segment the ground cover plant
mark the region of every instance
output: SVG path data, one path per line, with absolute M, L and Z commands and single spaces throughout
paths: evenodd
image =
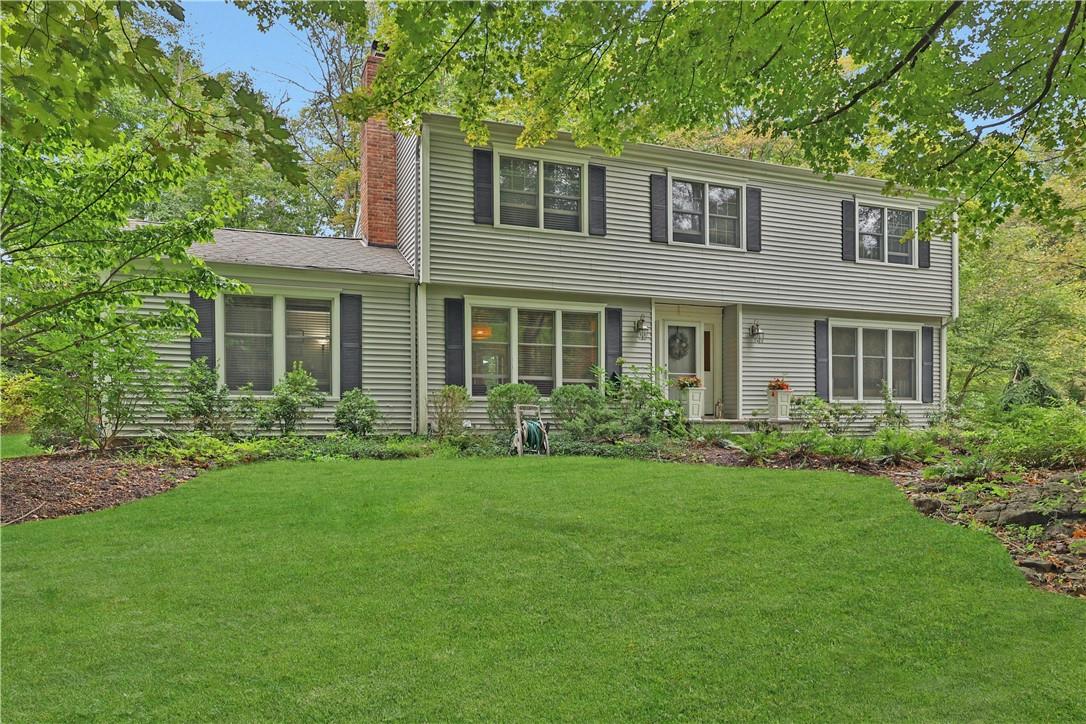
M 272 463 L 212 471 L 168 493 L 105 512 L 10 527 L 3 537 L 5 715 L 13 721 L 91 719 L 496 719 L 657 720 L 667 718 L 770 720 L 1080 720 L 1086 713 L 1076 682 L 1086 678 L 1083 657 L 1053 654 L 1086 648 L 1083 602 L 1030 588 L 992 537 L 918 516 L 888 481 L 838 473 L 722 468 L 580 458 Z

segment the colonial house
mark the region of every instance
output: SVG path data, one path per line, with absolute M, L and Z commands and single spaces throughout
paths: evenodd
M 162 347 L 162 359 L 177 367 L 204 356 L 231 388 L 250 383 L 263 393 L 297 360 L 314 374 L 328 402 L 307 424 L 308 432 L 328 432 L 337 399 L 358 386 L 379 402 L 387 431 L 425 432 L 431 420 L 430 395 L 446 384 L 464 385 L 471 395 L 470 422 L 484 427 L 487 389 L 506 382 L 529 382 L 545 396 L 561 384 L 595 384 L 591 369 L 662 368 L 670 378 L 696 374 L 704 381 L 703 419 L 739 421 L 765 412 L 769 380 L 782 377 L 799 393 L 881 409 L 884 384 L 917 425 L 941 406 L 946 394 L 945 326 L 957 313 L 957 239 L 921 239 L 916 229 L 936 200 L 925 196 L 887 197 L 881 181 L 853 176 L 823 177 L 806 170 L 654 145 L 628 145 L 619 157 L 576 146 L 565 135 L 539 149 L 516 149 L 517 127 L 495 123 L 486 149 L 467 146 L 455 118 L 428 114 L 417 137 L 394 134 L 379 119 L 366 122 L 361 139 L 361 207 L 355 238 L 324 238 L 227 229 L 216 233 L 216 243 L 193 249 L 215 269 L 251 285 L 250 295 L 190 300 L 199 315 L 201 336 Z M 374 54 L 364 71 L 371 79 L 381 59 Z

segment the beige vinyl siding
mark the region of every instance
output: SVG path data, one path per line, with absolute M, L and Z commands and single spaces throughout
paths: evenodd
M 396 133 L 397 217 L 397 247 L 416 273 L 418 272 L 418 259 L 420 219 L 421 210 L 420 201 L 420 177 L 419 138 L 415 136 L 406 136 Z
M 758 343 L 745 334 L 741 336 L 743 392 L 743 416 L 748 417 L 759 411 L 764 415 L 768 403 L 766 387 L 769 380 L 779 377 L 788 381 L 797 395 L 813 395 L 815 391 L 814 358 L 814 323 L 816 319 L 838 318 L 836 314 L 809 310 L 786 310 L 777 308 L 743 306 L 743 325 L 748 326 L 756 320 L 765 334 L 765 342 Z M 940 319 L 919 317 L 890 317 L 883 315 L 853 315 L 849 319 L 869 319 L 883 324 L 897 322 L 926 325 L 934 327 L 933 344 L 934 399 L 932 403 L 901 401 L 902 406 L 914 425 L 925 425 L 928 415 L 938 410 L 941 404 L 941 347 L 943 336 Z M 857 429 L 870 425 L 872 415 L 882 412 L 882 402 L 863 402 L 868 413 Z
M 439 286 L 430 286 L 427 291 L 427 383 L 430 394 L 439 390 L 445 385 L 445 365 L 444 300 L 449 297 L 462 298 L 466 295 L 477 295 L 540 301 L 598 303 L 608 307 L 620 307 L 623 311 L 623 359 L 630 365 L 634 365 L 647 373 L 651 366 L 652 338 L 638 339 L 633 323 L 643 314 L 651 327 L 651 301 L 647 299 L 577 295 L 534 294 L 504 290 Z M 485 399 L 472 399 L 466 417 L 474 428 L 489 429 Z M 429 415 L 432 423 L 433 409 L 428 405 Z M 606 350 L 601 349 L 601 361 Z M 466 369 L 466 375 L 470 378 L 470 369 Z
M 631 146 L 617 159 L 561 141 L 548 143 L 544 150 L 607 166 L 607 237 L 473 224 L 472 152 L 454 121 L 431 117 L 429 136 L 429 266 L 431 282 L 608 295 L 627 295 L 719 303 L 768 304 L 856 312 L 949 316 L 952 293 L 950 243 L 939 240 L 932 242 L 930 269 L 841 261 L 841 202 L 861 190 L 863 198 L 879 198 L 873 184 L 854 179 L 831 183 L 806 172 L 648 146 Z M 761 253 L 650 242 L 649 237 L 649 175 L 666 171 L 669 166 L 675 174 L 746 183 L 762 188 L 762 249 Z M 506 126 L 492 126 L 492 141 L 500 147 L 512 144 L 516 135 Z M 893 200 L 890 205 L 910 204 L 906 201 Z
M 362 295 L 362 390 L 376 400 L 383 417 L 379 430 L 386 432 L 409 433 L 412 427 L 412 320 L 410 299 L 412 288 L 411 279 L 349 274 L 292 271 L 288 269 L 213 265 L 216 271 L 251 285 L 279 289 L 288 295 L 290 289 L 356 294 Z M 185 337 L 157 346 L 159 358 L 171 373 L 178 373 L 190 363 L 189 338 Z M 324 434 L 332 431 L 336 399 L 331 399 L 302 424 L 302 434 Z M 162 408 L 151 409 L 137 433 L 170 427 Z M 150 297 L 145 303 L 149 310 L 161 309 L 164 300 Z M 176 399 L 176 387 L 168 384 L 165 388 L 169 399 Z M 187 303 L 187 297 L 176 298 Z M 340 354 L 337 347 L 332 354 Z

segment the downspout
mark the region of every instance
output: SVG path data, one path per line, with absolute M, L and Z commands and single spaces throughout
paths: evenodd
M 952 215 L 951 243 L 952 249 L 951 270 L 952 284 L 951 315 L 949 319 L 944 318 L 940 329 L 941 335 L 940 339 L 941 381 L 940 387 L 941 395 L 940 401 L 942 409 L 947 410 L 949 403 L 948 397 L 949 385 L 948 348 L 949 328 L 952 322 L 959 317 L 959 220 L 956 210 Z

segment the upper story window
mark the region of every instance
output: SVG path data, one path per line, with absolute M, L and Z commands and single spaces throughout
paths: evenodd
M 830 336 L 831 396 L 833 400 L 864 400 L 873 401 L 881 399 L 884 387 L 890 390 L 892 398 L 896 400 L 917 400 L 918 381 L 918 353 L 919 333 L 913 329 L 893 329 L 885 327 L 834 325 Z
M 565 384 L 595 384 L 593 369 L 600 364 L 602 345 L 602 309 L 566 308 L 547 308 L 526 303 L 506 307 L 496 300 L 486 300 L 484 304 L 469 307 L 468 313 L 471 395 L 483 396 L 494 386 L 511 382 L 533 384 L 543 396 L 549 396 L 556 387 Z
M 578 232 L 583 231 L 583 169 L 581 165 L 538 160 L 498 154 L 498 189 L 499 223 L 505 225 Z
M 857 211 L 858 248 L 857 259 L 905 265 L 912 265 L 914 261 L 915 235 L 915 211 L 879 206 L 872 206 L 860 204 Z
M 742 249 L 742 239 L 740 218 L 741 202 L 740 188 L 736 187 L 677 178 L 673 178 L 671 184 L 671 233 L 673 242 L 688 243 Z
M 333 351 L 337 341 L 333 329 L 333 308 L 335 303 L 332 298 L 292 298 L 281 295 L 225 295 L 222 302 L 223 322 L 222 345 L 224 382 L 231 389 L 239 389 L 251 383 L 254 393 L 269 393 L 279 377 L 298 363 L 316 379 L 319 390 L 329 394 L 334 392 L 337 371 Z

